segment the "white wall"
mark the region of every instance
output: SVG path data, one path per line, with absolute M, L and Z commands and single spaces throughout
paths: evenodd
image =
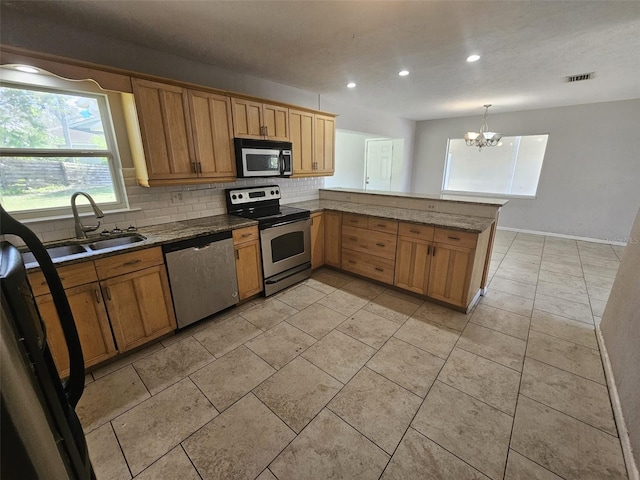
M 324 186 L 328 188 L 334 187 L 357 188 L 362 189 L 364 187 L 365 153 L 365 140 L 373 136 L 365 133 L 336 130 L 336 137 L 335 164 L 335 173 L 333 177 L 326 177 Z
M 640 211 L 639 210 L 613 286 L 600 325 L 602 334 L 611 365 L 636 465 L 640 465 L 640 375 L 638 369 L 640 361 Z
M 626 242 L 636 212 L 640 204 L 640 159 L 638 155 L 637 138 L 640 125 L 640 99 L 489 115 L 490 129 L 509 135 L 549 133 L 549 139 L 536 200 L 511 199 L 500 214 L 500 226 L 622 242 Z M 411 192 L 434 194 L 440 194 L 448 138 L 461 138 L 464 132 L 479 129 L 482 118 L 477 116 L 418 122 L 416 128 Z

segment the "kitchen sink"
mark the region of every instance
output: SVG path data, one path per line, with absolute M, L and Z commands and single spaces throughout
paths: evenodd
M 66 245 L 55 247 L 47 248 L 47 252 L 52 259 L 58 258 L 81 253 L 86 253 L 87 251 L 83 245 L 75 244 L 73 245 Z M 36 261 L 34 256 L 32 252 L 27 252 L 22 255 L 24 263 L 31 263 Z
M 122 246 L 126 245 L 133 244 L 146 240 L 146 237 L 138 234 L 134 235 L 120 237 L 102 240 L 91 243 L 87 245 L 91 250 L 100 250 Z

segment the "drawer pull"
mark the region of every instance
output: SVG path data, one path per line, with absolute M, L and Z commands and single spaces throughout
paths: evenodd
M 100 304 L 100 297 L 99 293 L 97 289 L 95 289 L 94 292 L 95 297 L 97 305 L 98 304 Z
M 356 219 L 350 219 L 350 221 L 349 219 L 350 223 L 356 223 L 360 222 Z
M 385 271 L 384 270 L 384 269 L 379 267 L 375 267 L 375 270 L 381 272 Z
M 349 240 L 353 241 L 357 241 L 357 238 L 355 237 L 349 237 Z
M 123 265 L 126 266 L 132 266 L 137 264 L 141 262 L 141 260 L 140 259 L 136 259 L 124 263 Z
M 112 299 L 109 287 L 105 287 L 105 292 L 108 300 L 111 301 Z
M 418 230 L 413 229 L 409 230 L 410 232 L 411 233 L 416 234 L 420 234 L 420 231 Z
M 385 244 L 383 243 L 376 243 L 376 246 L 381 247 L 385 247 Z
M 242 234 L 242 238 L 246 238 L 251 236 L 253 234 L 251 233 L 244 233 L 246 234 Z
M 354 264 L 357 262 L 353 260 L 348 260 L 349 263 Z
M 386 225 L 384 224 L 377 224 L 377 227 L 386 228 Z
M 448 239 L 453 240 L 459 241 L 460 239 L 461 238 L 457 237 L 448 236 Z

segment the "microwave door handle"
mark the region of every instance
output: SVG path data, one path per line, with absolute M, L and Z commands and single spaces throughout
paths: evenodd
M 282 150 L 281 150 L 279 154 L 280 171 L 280 175 L 284 175 L 285 169 L 285 165 L 284 156 Z

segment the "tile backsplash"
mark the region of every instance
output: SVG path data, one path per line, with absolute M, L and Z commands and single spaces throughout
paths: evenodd
M 255 185 L 278 184 L 281 191 L 281 203 L 285 204 L 315 199 L 319 196 L 319 190 L 324 184 L 324 177 L 296 178 L 271 178 L 241 179 L 231 183 L 225 183 L 148 188 L 137 186 L 133 177 L 133 169 L 124 169 L 126 189 L 131 211 L 115 213 L 106 213 L 99 230 L 119 228 L 125 229 L 130 225 L 141 227 L 226 213 L 224 190 L 228 188 Z M 75 236 L 73 218 L 57 220 L 31 222 L 27 225 L 45 242 L 67 239 Z M 92 217 L 82 217 L 87 219 L 86 223 L 91 224 L 95 222 Z

